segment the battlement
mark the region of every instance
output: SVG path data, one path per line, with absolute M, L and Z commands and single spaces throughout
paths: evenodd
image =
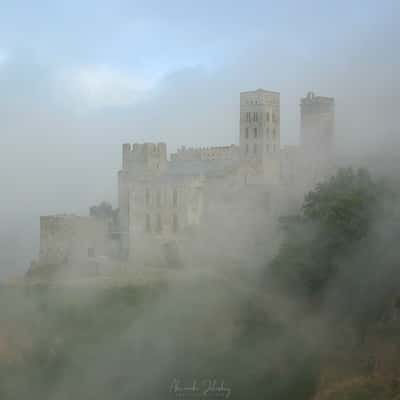
M 301 111 L 302 113 L 315 112 L 328 112 L 334 108 L 334 98 L 332 97 L 317 96 L 312 92 L 308 92 L 306 97 L 302 98 L 300 103 Z
M 303 149 L 304 150 L 312 154 L 314 158 L 318 156 L 325 158 L 332 154 L 333 148 L 332 144 L 334 133 L 334 98 L 330 97 L 316 96 L 313 92 L 309 92 L 305 97 L 301 99 L 300 105 L 301 113 L 301 141 Z
M 309 92 L 305 97 L 301 99 L 300 104 L 301 114 L 302 118 L 309 116 L 323 114 L 331 114 L 333 118 L 334 108 L 334 98 L 332 97 L 316 96 L 313 92 Z
M 167 159 L 167 147 L 166 143 L 137 143 L 131 144 L 127 143 L 123 144 L 123 170 L 128 170 L 132 164 L 138 164 L 149 165 L 155 162 L 159 164 L 162 163 L 166 163 Z
M 280 92 L 269 91 L 262 89 L 258 89 L 254 91 L 248 91 L 240 93 L 240 106 L 251 105 L 279 105 L 280 101 Z
M 174 161 L 206 160 L 237 160 L 239 157 L 239 147 L 233 144 L 229 146 L 222 146 L 204 147 L 192 148 L 194 147 L 187 148 L 184 146 L 178 149 L 176 153 L 171 154 L 171 160 Z

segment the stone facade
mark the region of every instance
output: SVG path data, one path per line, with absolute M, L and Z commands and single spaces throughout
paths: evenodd
M 68 268 L 85 268 L 88 262 L 107 255 L 110 249 L 109 228 L 109 223 L 106 219 L 71 215 L 58 215 L 54 216 L 42 216 L 40 219 L 40 242 L 39 265 L 44 266 L 64 266 Z
M 280 140 L 280 93 L 268 91 L 259 88 L 258 90 L 249 92 L 242 92 L 240 95 L 240 154 L 245 177 L 246 183 L 275 184 L 279 182 L 279 162 Z
M 240 95 L 240 152 L 243 160 L 251 159 L 260 161 L 267 157 L 271 153 L 275 153 L 279 152 L 280 146 L 280 93 L 259 89 L 251 92 L 242 92 Z
M 301 115 L 301 146 L 306 153 L 311 153 L 314 155 L 323 154 L 324 156 L 331 155 L 333 149 L 334 129 L 334 99 L 329 97 L 315 96 L 314 92 L 309 92 L 306 97 L 302 98 L 300 103 Z
M 41 218 L 41 241 L 39 264 L 58 264 L 73 263 L 81 265 L 94 257 L 103 256 L 126 259 L 132 265 L 147 266 L 178 265 L 179 251 L 206 220 L 212 224 L 214 217 L 227 211 L 227 215 L 239 215 L 243 207 L 249 207 L 257 201 L 266 209 L 271 219 L 301 203 L 304 192 L 318 179 L 324 179 L 332 170 L 332 151 L 334 132 L 334 99 L 317 96 L 311 93 L 301 100 L 301 146 L 286 146 L 281 149 L 280 128 L 280 93 L 259 89 L 240 93 L 240 128 L 238 145 L 200 148 L 179 148 L 168 160 L 166 143 L 122 144 L 122 167 L 118 174 L 118 202 L 117 219 L 112 221 L 96 217 L 59 216 Z
M 203 211 L 203 195 L 204 181 L 202 177 L 181 177 L 168 175 L 161 178 L 150 181 L 133 183 L 130 193 L 129 220 L 129 254 L 131 261 L 151 265 L 163 265 L 168 247 L 172 242 L 177 246 L 191 230 L 200 224 Z
M 300 103 L 301 119 L 301 130 L 300 134 L 301 142 L 301 148 L 304 155 L 304 159 L 307 160 L 306 169 L 302 175 L 310 177 L 310 183 L 313 184 L 327 176 L 332 174 L 333 162 L 334 140 L 334 132 L 335 110 L 334 99 L 330 97 L 316 96 L 313 92 L 309 92 L 306 97 L 302 98 Z
M 198 148 L 187 148 L 183 146 L 177 150 L 177 152 L 171 154 L 171 161 L 180 161 L 201 160 L 205 161 L 216 160 L 239 160 L 239 147 L 233 144 L 229 146 L 202 147 Z
M 122 169 L 119 173 L 119 226 L 122 254 L 132 261 L 148 264 L 157 264 L 160 258 L 159 254 L 167 242 L 178 241 L 184 231 L 199 223 L 202 207 L 202 192 L 203 180 L 200 174 L 195 171 L 191 174 L 182 174 L 185 170 L 174 165 L 167 161 L 167 148 L 165 143 L 146 143 L 144 144 L 124 144 Z

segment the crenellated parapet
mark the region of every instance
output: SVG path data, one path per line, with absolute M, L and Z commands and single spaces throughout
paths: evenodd
M 151 168 L 159 166 L 160 167 L 167 163 L 167 148 L 166 143 L 136 143 L 132 144 L 126 143 L 123 146 L 123 170 L 129 170 L 132 164 L 140 164 L 145 165 Z
M 178 149 L 176 153 L 171 154 L 171 161 L 181 161 L 202 160 L 206 161 L 213 160 L 239 160 L 239 146 L 233 145 L 225 146 L 199 147 L 194 148 L 194 147 L 187 148 L 183 146 Z
M 309 92 L 306 97 L 302 98 L 300 103 L 301 121 L 301 143 L 304 151 L 314 158 L 320 158 L 324 160 L 331 155 L 333 148 L 335 109 L 335 103 L 333 97 L 316 96 L 313 92 Z
M 165 143 L 135 143 L 133 144 L 123 144 L 123 150 L 122 173 L 128 175 L 132 178 L 138 177 L 140 178 L 160 175 L 164 173 L 167 167 L 167 147 Z

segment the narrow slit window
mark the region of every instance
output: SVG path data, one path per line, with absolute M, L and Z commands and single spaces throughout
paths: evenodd
M 157 217 L 157 230 L 160 234 L 162 231 L 162 219 L 160 214 L 158 214 Z
M 146 232 L 150 233 L 151 231 L 151 219 L 150 214 L 146 214 Z
M 173 216 L 173 232 L 176 233 L 177 233 L 179 229 L 179 225 L 178 216 L 179 215 L 175 214 Z
M 146 206 L 149 206 L 150 204 L 150 189 L 146 188 L 145 200 Z

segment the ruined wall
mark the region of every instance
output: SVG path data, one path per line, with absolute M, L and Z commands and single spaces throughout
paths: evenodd
M 71 215 L 62 215 L 58 216 L 42 216 L 40 219 L 40 244 L 39 265 L 78 265 L 93 258 L 106 255 L 108 246 L 108 227 L 107 220 L 91 217 L 83 217 Z

